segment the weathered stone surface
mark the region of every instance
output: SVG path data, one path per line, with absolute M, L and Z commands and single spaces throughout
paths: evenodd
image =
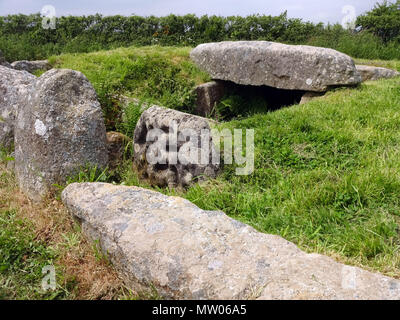
M 214 81 L 203 84 L 196 87 L 195 90 L 197 96 L 196 105 L 196 114 L 204 117 L 210 115 L 215 107 L 215 105 L 219 103 L 225 94 L 226 92 L 224 83 L 221 81 Z
M 207 119 L 173 110 L 155 106 L 144 111 L 136 127 L 134 134 L 134 163 L 137 170 L 147 179 L 152 183 L 161 186 L 168 186 L 172 188 L 179 187 L 185 187 L 191 184 L 194 179 L 204 179 L 204 177 L 215 177 L 219 169 L 219 158 L 216 151 L 210 133 L 210 137 L 201 135 L 203 130 L 210 132 L 210 127 Z M 148 139 L 150 134 L 156 134 L 151 141 Z M 205 160 L 201 161 L 202 153 Z M 158 144 L 153 143 L 157 140 Z
M 99 241 L 103 251 L 108 253 L 110 259 L 127 283 L 136 289 L 140 285 L 152 284 L 163 297 L 178 299 L 245 299 L 249 298 L 268 299 L 400 299 L 400 281 L 352 267 L 340 264 L 327 257 L 315 254 L 307 254 L 291 243 L 278 236 L 260 233 L 248 226 L 230 218 L 222 212 L 203 211 L 186 200 L 135 187 L 129 187 L 98 183 L 70 184 L 62 194 L 62 200 L 71 213 L 75 215 L 82 223 L 83 230 L 91 239 Z
M 393 78 L 399 76 L 400 76 L 399 72 L 395 70 L 384 68 L 372 66 L 362 65 L 356 65 L 356 67 L 358 71 L 361 75 L 362 77 L 362 81 L 366 81 L 384 79 Z
M 323 96 L 323 93 L 313 92 L 306 92 L 302 97 L 300 103 L 298 104 L 302 105 L 307 103 L 319 97 Z
M 94 89 L 85 76 L 81 73 L 76 71 L 63 69 L 59 70 L 53 69 L 42 75 L 30 89 L 25 103 L 20 105 L 15 126 L 15 168 L 17 180 L 22 190 L 34 201 L 40 201 L 44 195 L 52 189 L 55 184 L 63 184 L 67 177 L 77 173 L 83 166 L 90 165 L 101 168 L 107 166 L 108 161 L 106 141 L 106 132 L 102 112 Z
M 43 60 L 33 61 L 21 60 L 23 61 L 16 61 L 12 63 L 11 62 L 11 67 L 17 70 L 22 70 L 26 71 L 30 73 L 33 73 L 38 70 L 48 70 L 52 68 L 47 60 Z
M 263 41 L 239 41 L 235 42 L 225 42 L 201 44 L 191 52 L 191 58 L 199 67 L 208 72 L 213 79 L 233 81 L 238 84 L 258 86 L 264 85 L 282 89 L 322 92 L 327 91 L 330 87 L 356 85 L 361 82 L 361 77 L 355 68 L 354 61 L 348 56 L 332 49 L 307 46 L 295 46 Z
M 36 77 L 26 72 L 11 69 L 4 66 L 0 66 L 0 146 L 7 148 L 10 148 L 14 140 L 14 123 L 17 111 L 17 107 L 23 103 L 26 98 L 27 88 L 35 82 Z
M 109 163 L 109 168 L 111 169 L 115 169 L 122 162 L 124 154 L 125 148 L 129 142 L 130 138 L 121 133 L 115 132 L 107 132 L 106 139 L 107 137 L 107 144 Z

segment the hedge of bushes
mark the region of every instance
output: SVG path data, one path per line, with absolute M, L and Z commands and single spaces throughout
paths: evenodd
M 307 44 L 334 48 L 358 58 L 391 59 L 400 59 L 399 41 L 383 41 L 378 35 L 364 31 L 359 32 L 347 30 L 338 25 L 331 25 L 325 26 L 321 23 L 315 24 L 297 19 L 288 18 L 286 12 L 279 16 L 255 15 L 244 17 L 237 16 L 223 17 L 219 16 L 171 15 L 165 17 L 117 16 L 103 16 L 98 14 L 89 16 L 70 16 L 57 18 L 56 29 L 43 29 L 42 24 L 42 18 L 39 14 L 25 15 L 10 15 L 0 17 L 0 48 L 5 54 L 9 61 L 25 59 L 42 59 L 54 54 L 80 52 L 87 52 L 124 46 L 157 44 L 164 45 L 195 46 L 201 43 L 228 40 L 262 40 L 275 41 L 292 44 Z

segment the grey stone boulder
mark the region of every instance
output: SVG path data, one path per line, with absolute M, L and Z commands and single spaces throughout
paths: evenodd
M 232 219 L 222 212 L 201 210 L 189 201 L 136 187 L 129 187 L 98 183 L 70 184 L 62 193 L 62 200 L 68 209 L 82 224 L 82 230 L 91 240 L 98 240 L 101 247 L 127 284 L 137 290 L 151 285 L 155 287 L 160 295 L 167 299 L 323 299 L 327 300 L 342 299 L 400 299 L 400 281 L 354 267 L 346 266 L 322 255 L 305 253 L 293 244 L 280 237 L 261 233 L 249 226 Z
M 24 71 L 19 71 L 8 68 L 4 66 L 0 66 L 0 146 L 8 149 L 12 146 L 14 139 L 14 124 L 18 106 L 25 103 L 26 95 L 29 86 L 33 84 L 36 79 L 36 77 Z
M 225 84 L 221 81 L 213 81 L 199 85 L 195 88 L 196 98 L 196 111 L 195 109 L 197 115 L 205 117 L 210 115 L 215 107 L 221 100 L 226 93 L 226 88 Z
M 64 69 L 59 70 L 53 69 L 42 75 L 30 89 L 25 103 L 20 105 L 15 126 L 15 170 L 18 183 L 22 191 L 26 193 L 32 200 L 39 201 L 54 188 L 55 184 L 61 185 L 66 182 L 67 177 L 72 176 L 86 166 L 96 166 L 101 169 L 107 166 L 108 160 L 106 141 L 106 131 L 101 108 L 94 89 L 85 76 L 80 72 Z
M 30 73 L 33 73 L 38 70 L 48 70 L 52 68 L 47 60 L 43 60 L 31 61 L 23 60 L 21 61 L 16 61 L 12 63 L 11 62 L 11 67 L 17 70 L 22 70 L 26 71 Z
M 231 42 L 225 42 L 201 44 L 190 53 L 191 58 L 200 68 L 209 73 L 212 79 L 231 81 L 241 85 L 248 85 L 259 86 L 263 85 L 283 89 L 323 92 L 332 87 L 343 86 L 353 86 L 361 83 L 361 76 L 357 71 L 353 60 L 348 56 L 335 50 L 331 49 L 308 46 L 296 46 L 264 41 L 243 41 Z
M 219 156 L 213 143 L 212 136 L 210 129 L 210 123 L 207 119 L 174 110 L 155 106 L 153 106 L 142 113 L 134 132 L 134 166 L 141 176 L 154 184 L 162 187 L 167 186 L 172 188 L 189 186 L 193 181 L 206 179 L 204 177 L 209 177 L 213 178 L 217 176 L 220 166 Z
M 396 77 L 400 76 L 400 74 L 398 71 L 390 69 L 379 67 L 363 65 L 356 65 L 356 67 L 358 71 L 361 75 L 362 77 L 362 81 L 372 81 L 382 79 L 387 79 Z

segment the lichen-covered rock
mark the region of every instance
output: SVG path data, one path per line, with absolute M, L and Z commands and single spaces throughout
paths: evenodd
M 242 85 L 248 85 L 259 86 L 264 85 L 281 89 L 298 90 L 321 92 L 327 91 L 330 87 L 358 85 L 361 81 L 361 76 L 357 71 L 353 60 L 348 56 L 332 49 L 307 46 L 296 46 L 264 41 L 238 41 L 236 42 L 225 42 L 201 44 L 192 51 L 190 55 L 193 61 L 202 69 L 209 73 L 212 79 L 227 80 Z
M 196 114 L 204 117 L 210 115 L 215 107 L 221 100 L 226 92 L 225 84 L 221 81 L 212 81 L 198 86 L 195 88 L 196 96 L 197 96 L 196 103 Z
M 172 188 L 179 187 L 185 187 L 189 185 L 195 180 L 203 179 L 206 177 L 216 177 L 220 166 L 219 157 L 213 143 L 209 123 L 207 119 L 170 109 L 154 106 L 143 112 L 134 132 L 134 165 L 141 175 L 152 183 L 159 186 L 168 186 Z
M 107 144 L 109 163 L 109 169 L 113 169 L 117 168 L 119 164 L 123 161 L 124 151 L 125 153 L 125 147 L 127 146 L 131 139 L 123 134 L 118 132 L 114 132 L 110 131 L 111 132 L 107 132 Z
M 11 69 L 4 66 L 0 66 L 0 146 L 8 149 L 12 146 L 14 139 L 14 124 L 18 106 L 24 103 L 25 99 L 27 99 L 26 92 L 27 94 L 27 88 L 35 82 L 36 77 L 26 72 Z
M 47 60 L 43 60 L 31 61 L 23 60 L 21 61 L 16 61 L 12 63 L 11 62 L 11 67 L 17 70 L 22 70 L 26 71 L 30 73 L 33 73 L 38 70 L 48 70 L 52 68 Z
M 398 71 L 390 69 L 379 67 L 363 65 L 356 65 L 356 67 L 358 71 L 361 75 L 362 77 L 362 81 L 372 81 L 382 79 L 387 79 L 396 77 L 400 76 L 400 74 Z
M 96 166 L 100 168 L 107 166 L 108 160 L 106 141 L 106 132 L 102 112 L 94 89 L 87 79 L 82 73 L 71 70 L 57 70 L 53 69 L 42 75 L 30 89 L 25 103 L 20 105 L 15 126 L 15 168 L 17 180 L 21 189 L 34 201 L 40 201 L 44 195 L 53 189 L 55 184 L 63 184 L 67 177 L 75 174 L 84 166 Z
M 186 200 L 135 187 L 129 187 L 98 183 L 70 184 L 62 193 L 62 199 L 69 211 L 81 221 L 83 232 L 93 240 L 99 240 L 102 249 L 128 284 L 136 289 L 141 285 L 153 285 L 164 298 L 183 299 L 245 299 L 250 298 L 269 299 L 400 299 L 400 281 L 353 267 L 343 265 L 327 257 L 315 254 L 307 254 L 291 243 L 278 236 L 263 234 L 248 226 L 230 218 L 222 212 L 205 211 Z

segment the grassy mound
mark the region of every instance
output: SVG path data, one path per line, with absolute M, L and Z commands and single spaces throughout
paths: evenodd
M 192 112 L 195 97 L 193 91 L 195 85 L 205 82 L 209 79 L 208 75 L 200 71 L 189 59 L 190 48 L 185 48 L 150 46 L 148 47 L 141 47 L 121 48 L 113 50 L 82 54 L 66 54 L 59 56 L 54 56 L 49 59 L 56 68 L 66 68 L 80 71 L 84 73 L 97 91 L 107 122 L 107 128 L 111 130 L 120 129 L 121 119 L 121 95 L 137 99 L 144 103 L 161 105 L 183 111 Z M 137 107 L 131 105 L 131 109 Z
M 184 192 L 157 188 L 160 192 L 181 196 L 208 210 L 221 210 L 263 232 L 279 235 L 295 243 L 306 251 L 327 254 L 342 262 L 352 264 L 400 278 L 400 147 L 400 78 L 363 83 L 359 88 L 347 89 L 338 89 L 305 105 L 292 106 L 272 112 L 255 107 L 255 114 L 220 124 L 219 129 L 255 129 L 255 172 L 249 176 L 235 176 L 235 165 L 226 165 L 221 176 L 202 184 L 193 186 Z M 109 128 L 117 129 L 132 136 L 135 124 L 140 114 L 136 105 L 125 107 L 124 116 L 117 124 L 114 117 L 123 110 L 117 99 L 121 94 L 141 100 L 187 111 L 192 107 L 193 99 L 190 93 L 195 85 L 209 80 L 208 76 L 197 69 L 189 59 L 190 48 L 152 47 L 134 47 L 84 54 L 69 54 L 53 57 L 49 60 L 57 67 L 75 69 L 83 72 L 93 84 L 99 95 Z M 131 159 L 129 154 L 127 160 L 112 177 L 118 176 L 118 183 L 153 188 L 139 180 L 132 168 Z M 392 68 L 400 70 L 400 61 L 379 61 L 359 60 L 360 63 Z M 40 258 L 37 263 L 51 258 L 51 252 L 39 251 Z M 94 180 L 87 173 L 73 180 L 80 182 Z M 3 219 L 13 219 L 8 207 L 3 213 Z M 106 173 L 103 180 L 111 182 Z
M 194 186 L 182 195 L 202 208 L 210 210 L 218 209 L 267 233 L 277 234 L 297 244 L 305 250 L 336 256 L 344 262 L 370 267 L 400 278 L 400 230 L 399 226 L 400 218 L 400 79 L 366 83 L 357 89 L 339 89 L 303 106 L 295 106 L 264 114 L 259 114 L 243 120 L 226 123 L 222 127 L 230 128 L 255 129 L 255 173 L 245 177 L 236 176 L 233 166 L 225 167 L 223 175 L 217 179 L 206 184 Z

